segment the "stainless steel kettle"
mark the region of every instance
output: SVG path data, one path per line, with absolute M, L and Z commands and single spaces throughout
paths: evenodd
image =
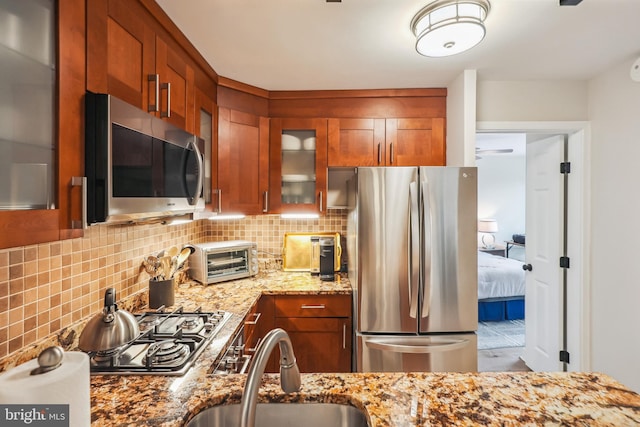
M 119 310 L 115 301 L 115 288 L 109 288 L 105 291 L 104 306 L 102 313 L 95 316 L 90 320 L 84 328 L 79 338 L 79 348 L 85 352 L 104 351 L 114 349 L 128 343 L 137 337 L 140 333 L 138 324 L 134 316 L 125 310 Z

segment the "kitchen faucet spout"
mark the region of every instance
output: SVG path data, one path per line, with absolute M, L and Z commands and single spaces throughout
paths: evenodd
M 254 427 L 258 393 L 262 376 L 271 353 L 277 344 L 279 344 L 280 350 L 280 381 L 282 389 L 286 393 L 292 393 L 300 390 L 301 382 L 299 369 L 297 365 L 291 341 L 286 331 L 280 328 L 277 328 L 270 331 L 265 337 L 258 347 L 248 372 L 241 403 L 241 427 Z

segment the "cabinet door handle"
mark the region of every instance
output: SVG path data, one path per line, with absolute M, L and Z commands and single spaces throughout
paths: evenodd
M 244 324 L 248 326 L 255 325 L 257 324 L 260 317 L 261 317 L 261 313 L 251 313 L 253 314 L 250 314 L 255 316 L 254 320 L 250 321 L 245 321 Z
M 346 349 L 346 323 L 343 323 L 343 346 L 342 344 L 343 349 Z
M 161 89 L 167 91 L 167 107 L 166 111 L 162 111 L 161 113 L 161 117 L 168 118 L 172 117 L 171 116 L 171 84 L 172 83 L 168 82 L 166 83 L 162 83 L 161 85 Z
M 258 339 L 255 346 L 251 348 L 247 348 L 246 351 L 246 352 L 250 353 L 254 353 L 256 352 L 259 345 L 262 340 L 262 338 L 258 338 Z
M 268 211 L 268 191 L 265 191 L 264 194 L 263 207 L 264 205 L 262 212 L 267 213 Z
M 221 213 L 222 212 L 221 205 L 221 195 L 222 191 L 221 189 L 217 189 L 218 201 L 217 213 Z
M 319 212 L 323 212 L 323 191 L 320 191 L 319 194 Z
M 393 164 L 394 162 L 394 152 L 393 143 L 390 143 L 390 163 Z
M 303 304 L 301 307 L 301 309 L 324 309 L 326 308 L 324 304 L 313 305 L 309 305 Z
M 378 165 L 380 165 L 382 161 L 381 152 L 381 144 L 379 143 L 377 144 L 378 160 Z
M 157 74 L 149 74 L 148 77 L 148 82 L 153 82 L 155 83 L 154 87 L 155 91 L 154 98 L 154 104 L 152 104 L 148 105 L 148 112 L 158 112 L 159 110 L 159 96 L 160 90 L 159 75 Z
M 81 199 L 82 207 L 81 216 L 82 216 L 80 220 L 71 220 L 71 229 L 86 229 L 88 225 L 87 222 L 87 177 L 72 177 L 71 184 L 72 187 L 80 186 L 82 193 Z

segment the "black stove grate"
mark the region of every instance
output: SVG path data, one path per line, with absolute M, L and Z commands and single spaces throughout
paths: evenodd
M 91 361 L 91 375 L 103 374 L 183 375 L 191 366 L 200 354 L 219 332 L 232 314 L 222 311 L 204 312 L 200 309 L 185 313 L 181 307 L 171 312 L 166 312 L 161 309 L 157 311 L 143 313 L 136 316 L 142 333 L 133 341 L 124 346 L 104 352 L 89 353 Z

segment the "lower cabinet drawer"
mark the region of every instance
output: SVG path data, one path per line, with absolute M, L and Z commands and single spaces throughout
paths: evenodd
M 275 296 L 275 317 L 351 317 L 351 295 L 313 295 L 309 296 L 303 295 L 289 295 L 285 296 Z

